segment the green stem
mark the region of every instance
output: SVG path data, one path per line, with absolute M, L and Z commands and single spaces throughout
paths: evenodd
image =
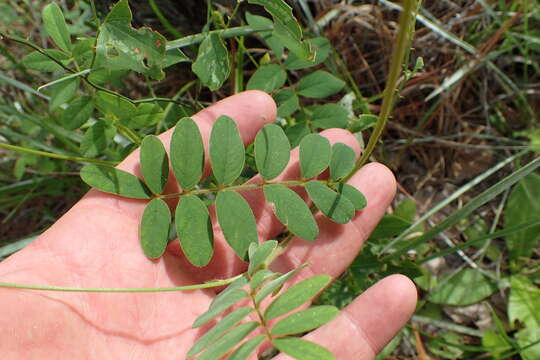
M 367 162 L 378 142 L 386 126 L 386 124 L 395 104 L 396 93 L 399 83 L 399 78 L 402 72 L 404 59 L 409 51 L 414 31 L 413 23 L 415 19 L 414 14 L 417 8 L 417 0 L 405 0 L 404 9 L 401 15 L 399 31 L 397 40 L 393 50 L 389 73 L 380 114 L 374 130 L 370 137 L 366 148 L 357 162 L 353 170 L 345 179 L 346 182 L 351 177 Z
M 141 137 L 135 132 L 131 129 L 125 126 L 120 124 L 116 124 L 119 133 L 128 139 L 132 142 L 140 146 L 140 145 L 142 141 Z
M 3 148 L 20 152 L 28 153 L 36 155 L 65 160 L 80 162 L 97 163 L 95 164 L 108 165 L 113 166 L 119 163 L 115 161 L 110 161 L 88 158 L 73 156 L 64 155 L 48 152 L 31 149 L 26 148 L 14 145 L 3 143 L 0 142 L 0 148 Z
M 222 280 L 217 280 L 201 284 L 183 286 L 159 288 L 86 288 L 72 287 L 50 286 L 46 286 L 12 283 L 0 282 L 0 288 L 26 289 L 27 290 L 55 291 L 64 292 L 84 292 L 107 293 L 149 293 L 162 292 L 185 291 L 190 291 L 224 286 L 229 284 L 241 277 L 244 274 L 241 274 L 231 278 Z
M 165 28 L 171 34 L 175 37 L 179 38 L 183 36 L 177 29 L 172 26 L 172 25 L 164 15 L 159 8 L 155 1 L 156 0 L 148 0 L 148 2 L 151 8 L 160 22 Z
M 258 32 L 274 30 L 272 26 L 256 28 L 249 26 L 240 26 L 227 29 L 210 31 L 205 33 L 201 33 L 187 36 L 176 40 L 169 41 L 166 48 L 168 50 L 186 47 L 196 44 L 200 43 L 208 36 L 212 34 L 217 34 L 224 39 L 248 35 Z

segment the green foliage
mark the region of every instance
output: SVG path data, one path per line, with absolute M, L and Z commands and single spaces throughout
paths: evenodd
M 176 126 L 171 139 L 171 162 L 174 173 L 178 182 L 184 190 L 190 190 L 198 183 L 202 175 L 204 168 L 204 148 L 201 135 L 197 125 L 191 118 L 182 118 Z
M 168 205 L 161 199 L 152 199 L 145 208 L 141 219 L 140 228 L 140 236 L 142 249 L 149 258 L 154 259 L 161 257 L 165 250 L 168 240 L 169 229 L 171 222 L 171 215 Z
M 227 51 L 227 49 L 218 34 L 212 33 L 202 42 L 198 52 L 197 60 L 193 63 L 192 68 L 193 72 L 200 78 L 202 84 L 208 87 L 212 90 L 216 90 L 220 88 L 224 82 L 229 77 L 230 69 L 229 57 Z
M 482 300 L 493 293 L 497 290 L 496 284 L 487 278 L 478 271 L 473 269 L 466 269 L 461 271 L 456 275 L 448 279 L 443 279 L 441 285 L 435 288 L 429 296 L 429 300 L 434 303 L 445 304 L 455 306 L 464 306 L 476 303 Z
M 312 134 L 305 137 L 300 143 L 299 153 L 300 159 L 300 167 L 303 178 L 311 178 L 316 176 L 323 172 L 330 164 L 332 153 L 331 147 L 329 141 L 325 138 L 317 134 Z
M 84 166 L 81 170 L 81 179 L 89 185 L 98 189 L 101 191 L 122 196 L 139 199 L 151 199 L 151 193 L 147 186 L 139 179 L 135 176 L 127 172 L 114 168 L 90 164 Z
M 510 323 L 514 325 L 518 322 L 525 326 L 517 332 L 516 336 L 518 343 L 523 349 L 520 353 L 523 359 L 528 360 L 537 359 L 540 354 L 540 327 L 540 289 L 534 285 L 529 279 L 521 276 L 513 276 L 511 280 L 511 290 L 508 308 L 508 312 Z M 536 344 L 533 346 L 529 345 Z
M 290 144 L 282 128 L 274 124 L 268 124 L 259 131 L 256 137 L 254 145 L 255 158 L 258 171 L 265 180 L 268 181 L 273 179 L 280 175 L 288 164 L 290 157 Z
M 167 155 L 164 146 L 158 138 L 153 136 L 147 136 L 142 141 L 140 149 L 140 161 L 141 171 L 145 181 L 150 190 L 155 194 L 160 194 L 163 192 L 165 184 L 167 183 L 169 174 L 169 164 Z
M 68 29 L 65 21 L 64 16 L 59 6 L 55 3 L 50 3 L 43 8 L 42 16 L 44 27 L 48 34 L 53 40 L 58 47 L 67 53 L 71 53 L 72 46 Z
M 233 119 L 227 116 L 223 115 L 216 120 L 211 132 L 209 146 L 210 157 L 213 173 L 219 183 L 225 185 L 230 185 L 239 177 L 244 167 L 245 157 L 245 152 L 243 143 L 237 126 Z

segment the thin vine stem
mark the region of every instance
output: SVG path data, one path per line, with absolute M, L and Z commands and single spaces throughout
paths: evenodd
M 255 28 L 250 26 L 239 26 L 227 29 L 221 30 L 216 30 L 210 31 L 206 33 L 202 33 L 186 36 L 182 38 L 170 41 L 167 42 L 166 50 L 169 50 L 181 48 L 190 46 L 196 44 L 200 43 L 208 36 L 212 34 L 218 34 L 221 38 L 226 39 L 236 37 L 249 35 L 257 32 L 272 31 L 274 26 L 260 27 Z

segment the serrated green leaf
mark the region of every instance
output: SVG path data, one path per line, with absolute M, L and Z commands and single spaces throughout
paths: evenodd
M 345 85 L 345 82 L 331 74 L 322 70 L 318 70 L 302 78 L 297 85 L 297 90 L 300 95 L 312 98 L 323 98 L 337 93 L 342 90 Z
M 229 332 L 219 339 L 197 358 L 197 360 L 214 360 L 219 359 L 240 342 L 248 336 L 251 332 L 257 328 L 258 324 L 257 322 L 250 322 L 241 324 Z
M 246 360 L 257 347 L 264 341 L 265 337 L 264 335 L 260 335 L 249 340 L 244 343 L 227 358 L 227 360 Z
M 77 129 L 83 125 L 91 116 L 94 110 L 95 105 L 92 97 L 88 96 L 81 96 L 72 101 L 67 107 L 62 115 L 61 121 L 64 127 L 69 130 L 73 130 Z
M 76 94 L 79 87 L 79 78 L 73 78 L 54 85 L 49 89 L 51 93 L 50 98 L 49 107 L 51 111 L 57 108 L 61 105 L 70 101 Z
M 329 40 L 323 37 L 318 37 L 312 39 L 306 40 L 308 44 L 310 44 L 312 50 L 315 54 L 315 57 L 313 61 L 306 61 L 299 58 L 296 54 L 292 53 L 288 56 L 285 62 L 285 67 L 289 70 L 298 70 L 307 68 L 315 66 L 320 64 L 327 59 L 331 49 L 331 46 Z
M 355 213 L 355 207 L 346 197 L 341 194 L 339 194 L 318 181 L 310 181 L 305 186 L 308 193 L 313 202 L 320 211 L 327 217 L 336 223 L 345 224 L 351 220 Z
M 204 313 L 197 318 L 193 324 L 193 329 L 204 325 L 211 321 L 226 310 L 240 301 L 250 296 L 246 291 L 239 289 L 235 289 L 235 290 L 228 292 L 226 296 L 222 297 L 219 302 L 215 303 Z
M 261 269 L 255 273 L 249 283 L 251 289 L 254 290 L 261 286 L 262 284 L 268 280 L 276 277 L 281 275 L 283 275 L 279 273 L 275 273 L 267 269 Z
M 234 281 L 229 285 L 214 298 L 211 303 L 209 307 L 210 309 L 219 305 L 220 302 L 224 301 L 229 295 L 229 294 L 233 292 L 234 290 L 239 289 L 248 284 L 248 278 L 243 274 L 244 275 Z
M 305 240 L 310 241 L 315 240 L 318 235 L 318 227 L 309 208 L 303 199 L 292 190 L 280 184 L 272 184 L 264 187 L 264 192 L 266 200 L 273 205 L 272 208 L 277 218 L 295 235 Z
M 301 306 L 309 301 L 327 286 L 331 282 L 331 277 L 327 275 L 318 275 L 302 281 L 292 286 L 274 300 L 266 309 L 264 315 L 264 319 L 273 319 L 285 314 Z
M 324 104 L 326 105 L 315 106 L 310 108 L 313 112 L 311 116 L 312 123 L 315 127 L 324 129 L 335 128 L 346 128 L 348 120 L 349 114 L 347 110 L 340 105 L 336 104 Z
M 282 128 L 274 124 L 268 124 L 259 130 L 255 139 L 254 146 L 255 150 L 254 151 L 257 168 L 262 177 L 268 181 L 273 179 L 280 175 L 288 164 L 290 157 L 290 143 Z
M 300 148 L 299 153 L 301 174 L 305 178 L 311 178 L 316 176 L 323 172 L 329 165 L 331 160 L 331 145 L 327 139 L 318 134 L 311 134 L 304 137 L 300 143 Z
M 215 122 L 211 131 L 209 147 L 210 157 L 213 173 L 217 180 L 220 184 L 229 185 L 233 183 L 240 175 L 243 169 L 245 160 L 245 151 L 242 139 L 237 126 L 234 120 L 228 116 L 222 115 Z
M 332 146 L 332 156 L 330 164 L 330 175 L 331 179 L 336 181 L 348 175 L 353 169 L 355 165 L 356 161 L 356 156 L 353 149 L 346 145 L 342 143 L 337 143 Z
M 104 121 L 98 120 L 86 131 L 81 142 L 80 147 L 81 154 L 85 156 L 90 158 L 95 157 L 102 153 L 105 150 L 115 134 L 115 128 L 109 124 L 105 123 Z
M 172 167 L 176 178 L 178 182 L 184 190 L 190 190 L 200 181 L 204 168 L 204 147 L 201 134 L 197 125 L 191 118 L 182 118 L 177 124 L 172 136 L 170 151 Z
M 141 143 L 140 152 L 140 164 L 143 177 L 150 190 L 155 194 L 161 194 L 168 179 L 169 171 L 169 163 L 167 154 L 161 141 L 156 136 L 146 136 Z
M 281 320 L 272 327 L 271 332 L 272 336 L 279 336 L 300 334 L 317 328 L 327 323 L 333 319 L 339 314 L 339 310 L 333 306 L 316 306 L 293 314 Z
M 89 185 L 101 191 L 125 197 L 139 199 L 149 199 L 151 196 L 151 192 L 142 181 L 135 176 L 122 170 L 111 167 L 92 164 L 87 164 L 81 170 L 80 175 L 82 180 Z
M 23 65 L 30 69 L 45 72 L 51 72 L 58 71 L 63 69 L 61 66 L 45 55 L 37 51 L 33 51 L 22 58 Z M 69 56 L 63 52 L 58 50 L 52 49 L 45 49 L 44 51 L 50 56 L 63 63 L 66 65 L 69 61 Z
M 286 273 L 282 275 L 268 283 L 263 286 L 260 291 L 256 293 L 255 298 L 255 303 L 258 304 L 268 296 L 273 293 L 280 289 L 283 285 L 286 282 L 299 272 L 304 266 L 301 266 Z
M 278 243 L 274 240 L 269 240 L 264 242 L 259 245 L 254 253 L 249 259 L 250 260 L 247 273 L 250 277 L 254 272 L 258 270 L 260 266 L 264 264 L 268 257 L 276 248 Z M 256 243 L 251 243 L 254 244 Z
M 367 205 L 367 200 L 363 194 L 355 187 L 351 185 L 347 184 L 339 183 L 337 187 L 338 192 L 347 198 L 353 205 L 356 210 L 360 210 L 364 209 Z
M 269 93 L 277 89 L 282 87 L 285 83 L 287 77 L 286 73 L 279 65 L 275 64 L 268 64 L 260 67 L 251 77 L 246 86 L 246 90 L 260 90 Z
M 441 285 L 432 290 L 429 296 L 429 301 L 439 304 L 445 304 L 453 306 L 464 306 L 476 303 L 487 297 L 497 290 L 497 286 L 493 282 L 478 271 L 474 269 L 464 269 L 448 280 L 441 283 Z
M 319 345 L 303 339 L 297 338 L 280 338 L 272 340 L 272 345 L 276 347 L 280 351 L 292 357 L 297 360 L 334 360 L 336 359 L 332 352 L 325 348 Z
M 44 27 L 48 34 L 59 48 L 69 53 L 72 47 L 69 32 L 62 12 L 60 8 L 56 3 L 53 2 L 46 5 L 43 9 L 42 14 L 42 18 Z
M 166 44 L 166 39 L 160 34 L 146 27 L 139 29 L 135 29 L 131 26 L 132 14 L 127 0 L 120 0 L 112 9 L 107 16 L 100 29 L 96 44 L 96 57 L 95 66 L 104 68 L 110 70 L 124 70 L 128 69 L 145 74 L 160 81 L 164 76 L 162 69 L 165 56 Z
M 192 65 L 192 70 L 198 77 L 201 81 L 203 85 L 207 86 L 210 90 L 214 91 L 220 88 L 229 76 L 230 70 L 230 61 L 227 49 L 223 41 L 217 33 L 210 33 L 204 40 L 199 47 L 197 59 Z
M 148 203 L 143 213 L 140 225 L 140 239 L 143 250 L 146 256 L 152 259 L 156 259 L 162 256 L 168 243 L 169 228 L 171 223 L 171 214 L 168 205 L 161 199 L 154 199 Z
M 187 258 L 193 265 L 201 267 L 207 265 L 213 256 L 213 233 L 211 220 L 208 209 L 202 200 L 195 195 L 185 195 L 181 197 L 176 209 L 175 222 L 177 232 L 183 252 Z
M 136 110 L 134 114 L 130 114 L 130 116 L 123 119 L 121 122 L 130 128 L 135 129 L 139 129 L 157 124 L 163 119 L 163 109 L 159 105 L 148 103 L 143 103 L 138 105 Z
M 255 218 L 251 209 L 245 199 L 237 193 L 232 191 L 220 191 L 217 196 L 216 201 L 216 211 L 219 224 L 226 240 L 238 256 L 242 259 L 246 259 L 248 249 L 251 243 L 258 243 L 258 237 Z
M 136 108 L 134 104 L 123 98 L 103 91 L 98 91 L 96 94 L 96 106 L 101 113 L 109 117 L 113 117 L 118 120 L 129 119 L 136 112 Z
M 295 92 L 290 89 L 285 89 L 275 94 L 273 97 L 278 107 L 277 116 L 283 118 L 291 116 L 294 112 L 300 108 L 299 99 Z
M 242 307 L 234 311 L 229 314 L 222 319 L 213 327 L 195 342 L 186 356 L 191 357 L 202 351 L 210 345 L 216 340 L 220 338 L 225 332 L 234 326 L 240 321 L 253 311 L 253 309 L 249 307 Z

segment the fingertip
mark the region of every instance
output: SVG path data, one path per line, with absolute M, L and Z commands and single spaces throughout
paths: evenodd
M 350 132 L 344 129 L 336 128 L 331 128 L 333 129 L 328 129 L 321 132 L 320 134 L 328 139 L 332 145 L 336 143 L 343 143 L 347 145 L 353 149 L 357 158 L 361 152 L 361 148 L 359 143 L 355 136 Z

